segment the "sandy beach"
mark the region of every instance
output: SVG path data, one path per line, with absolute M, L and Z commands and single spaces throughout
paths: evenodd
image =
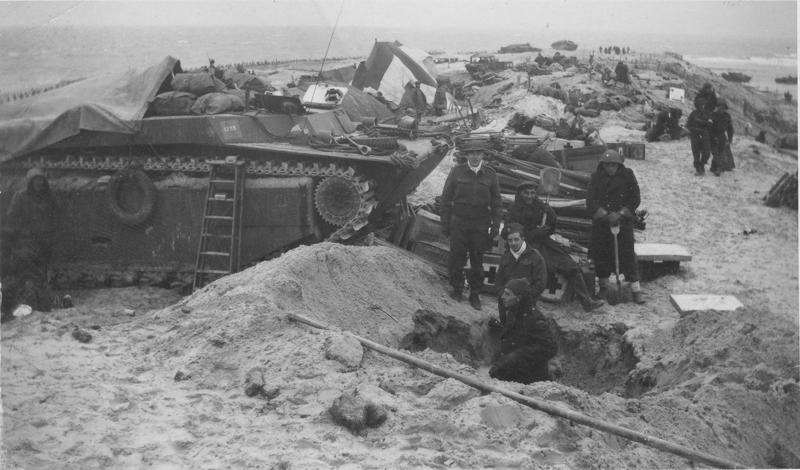
M 292 250 L 280 257 L 223 278 L 184 298 L 176 291 L 142 286 L 72 292 L 76 307 L 20 317 L 2 326 L 2 468 L 275 468 L 694 468 L 691 461 L 526 407 L 498 393 L 483 394 L 459 381 L 437 376 L 353 344 L 347 331 L 395 349 L 412 329 L 414 314 L 423 308 L 470 324 L 476 341 L 484 338 L 488 319 L 496 314 L 496 299 L 484 295 L 481 313 L 448 298 L 447 283 L 432 267 L 400 249 L 364 244 L 349 246 L 325 242 Z M 762 197 L 785 172 L 797 172 L 797 159 L 742 134 L 744 101 L 763 107 L 777 98 L 761 96 L 738 85 L 727 84 L 688 63 L 684 86 L 694 89 L 709 79 L 732 105 L 737 134 L 732 147 L 737 169 L 719 176 L 694 177 L 688 139 L 647 143 L 645 160 L 627 160 L 642 188 L 642 204 L 650 213 L 641 241 L 678 244 L 690 250 L 693 260 L 682 263 L 679 272 L 643 283 L 647 304 L 622 303 L 585 314 L 577 305 L 540 304 L 542 312 L 557 325 L 561 378 L 527 385 L 489 379 L 486 364 L 469 365 L 447 352 L 428 349 L 415 355 L 436 365 L 577 412 L 751 467 L 800 467 L 798 403 L 798 212 L 764 206 Z M 548 109 L 549 99 L 527 92 L 524 73 L 505 71 L 502 82 L 479 88 L 474 104 L 485 107 L 485 129 L 501 130 L 514 113 Z M 644 141 L 644 107 L 638 104 L 587 119 L 605 141 Z M 354 393 L 386 411 L 383 424 L 354 434 L 335 422 L 328 409 L 345 393 Z M 681 317 L 670 302 L 670 294 L 724 294 L 734 296 L 745 306 L 733 312 L 703 311 Z M 572 70 L 532 78 L 535 83 L 605 91 L 596 77 Z M 447 156 L 411 198 L 421 204 L 437 196 L 453 160 Z M 652 94 L 663 91 L 664 73 L 641 69 L 635 84 Z M 324 331 L 289 321 L 289 314 L 301 315 L 331 326 Z M 244 385 L 255 376 L 263 379 L 264 393 L 248 397 Z M 78 342 L 71 333 L 78 328 L 93 335 L 89 343 Z M 796 113 L 796 101 L 779 112 Z

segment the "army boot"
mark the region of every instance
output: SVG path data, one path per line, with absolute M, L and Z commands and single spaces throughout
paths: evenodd
M 478 310 L 482 310 L 482 307 L 480 299 L 479 294 L 477 291 L 471 290 L 469 297 L 469 301 L 471 306 L 475 309 Z

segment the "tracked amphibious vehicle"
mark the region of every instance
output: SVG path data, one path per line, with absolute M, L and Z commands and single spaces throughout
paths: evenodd
M 149 69 L 113 79 L 89 79 L 6 106 L 0 110 L 0 200 L 5 211 L 13 192 L 21 188 L 29 167 L 44 168 L 59 204 L 58 235 L 53 248 L 52 278 L 56 286 L 84 286 L 146 284 L 157 285 L 191 284 L 197 263 L 201 234 L 208 232 L 209 205 L 233 200 L 233 188 L 212 185 L 209 174 L 214 162 L 240 168 L 243 175 L 240 208 L 236 218 L 239 225 L 236 268 L 276 255 L 296 245 L 330 239 L 342 240 L 389 215 L 449 151 L 447 136 L 413 139 L 410 133 L 388 123 L 393 116 L 383 103 L 347 85 L 335 108 L 309 112 L 298 99 L 249 92 L 245 110 L 209 115 L 154 116 L 150 106 L 156 96 L 165 91 L 180 66 L 176 59 L 168 58 Z

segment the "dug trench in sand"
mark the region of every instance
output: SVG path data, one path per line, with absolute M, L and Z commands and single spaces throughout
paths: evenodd
M 301 315 L 393 348 L 415 331 L 415 316 L 422 316 L 439 329 L 409 355 L 476 380 L 723 459 L 755 467 L 800 466 L 800 450 L 791 437 L 800 434 L 798 419 L 796 214 L 785 207 L 764 207 L 760 197 L 782 173 L 796 167 L 796 160 L 748 139 L 734 141 L 737 169 L 718 178 L 693 178 L 687 140 L 648 143 L 646 160 L 626 160 L 635 171 L 650 215 L 645 236 L 648 241 L 680 243 L 695 254 L 679 271 L 644 282 L 650 301 L 644 306 L 624 303 L 588 314 L 573 305 L 540 304 L 543 313 L 551 319 L 559 346 L 553 380 L 526 385 L 490 380 L 486 369 L 493 350 L 488 337 L 488 318 L 496 315 L 494 298 L 485 295 L 481 313 L 447 296 L 447 283 L 434 268 L 400 248 L 323 243 L 296 248 L 275 259 L 221 279 L 185 298 L 143 287 L 76 292 L 76 308 L 17 318 L 2 329 L 3 458 L 23 468 L 101 468 L 158 465 L 182 467 L 448 467 L 463 468 L 556 466 L 622 468 L 690 468 L 693 462 L 534 410 L 496 392 L 484 394 L 456 380 L 437 377 L 353 345 L 345 334 L 304 328 L 287 320 L 290 314 Z M 517 86 L 509 70 L 506 82 L 480 87 L 474 102 L 492 103 L 498 95 L 508 109 L 488 108 L 495 127 L 503 128 L 512 114 L 556 105 Z M 344 396 L 356 396 L 385 412 L 385 421 L 354 434 L 337 423 L 328 410 Z M 709 311 L 680 316 L 667 299 L 672 292 L 734 294 L 746 307 L 731 312 Z M 595 118 L 604 141 L 644 139 L 642 112 L 630 106 L 617 111 L 603 111 Z M 439 190 L 452 162 L 447 158 L 413 196 L 426 201 Z M 90 343 L 80 343 L 69 334 L 77 325 L 92 332 Z M 565 88 L 578 83 L 586 74 L 554 76 Z M 742 234 L 743 226 L 759 228 L 755 233 Z

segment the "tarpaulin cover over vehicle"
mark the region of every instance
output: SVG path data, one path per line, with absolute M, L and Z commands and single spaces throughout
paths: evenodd
M 428 53 L 401 45 L 395 42 L 376 42 L 369 56 L 362 66 L 358 67 L 351 84 L 355 87 L 362 90 L 369 87 L 381 91 L 386 98 L 398 104 L 403 95 L 405 85 L 410 81 L 419 81 L 429 103 L 432 102 L 437 84 L 436 78 L 437 74 L 435 64 Z
M 118 75 L 107 75 L 90 78 L 22 100 L 0 106 L 0 162 L 43 148 L 75 135 L 84 130 L 130 134 L 136 134 L 141 126 L 141 120 L 165 79 L 175 72 L 180 72 L 180 62 L 172 57 L 167 57 L 159 63 L 144 70 L 130 70 Z

